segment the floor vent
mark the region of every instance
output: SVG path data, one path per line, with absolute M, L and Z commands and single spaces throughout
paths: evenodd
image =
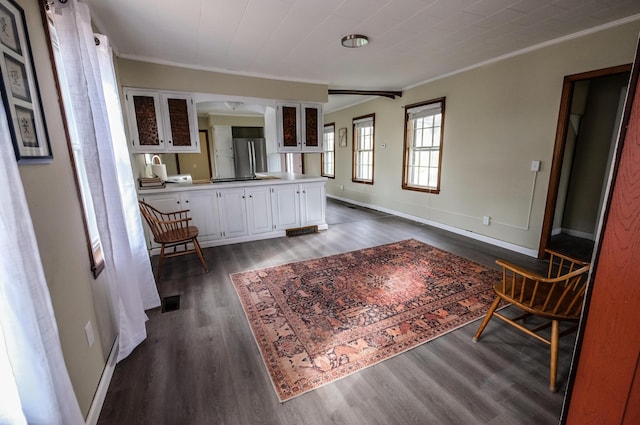
M 175 296 L 170 296 L 162 298 L 162 313 L 168 312 L 175 311 L 180 309 L 180 295 L 173 295 Z
M 318 227 L 316 226 L 308 226 L 304 227 L 288 229 L 286 231 L 286 236 L 296 236 L 314 233 L 318 232 Z

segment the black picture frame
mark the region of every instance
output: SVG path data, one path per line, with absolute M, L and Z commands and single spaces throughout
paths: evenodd
M 24 10 L 12 0 L 0 0 L 0 67 L 1 81 L 0 88 L 17 162 L 21 164 L 48 162 L 52 161 L 53 157 L 43 110 L 27 28 Z

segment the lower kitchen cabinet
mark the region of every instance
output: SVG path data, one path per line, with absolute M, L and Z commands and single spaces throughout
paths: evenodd
M 247 211 L 245 195 L 245 191 L 242 187 L 237 189 L 225 189 L 216 191 L 218 198 L 218 208 L 223 238 L 235 238 L 248 235 L 247 215 Z
M 273 231 L 272 209 L 271 206 L 270 187 L 266 186 L 259 186 L 257 187 L 249 187 L 245 189 L 245 193 L 247 204 L 247 218 L 249 230 L 249 233 L 253 235 L 267 233 Z
M 283 230 L 300 227 L 316 225 L 320 226 L 326 224 L 326 208 L 325 185 L 323 181 L 319 183 L 307 183 L 303 184 L 275 186 L 271 188 L 272 196 L 272 203 L 274 230 Z
M 167 212 L 190 209 L 191 223 L 199 228 L 199 242 L 203 247 L 283 236 L 287 229 L 313 225 L 318 225 L 319 229 L 326 229 L 326 205 L 324 181 L 317 182 L 265 185 L 252 185 L 248 183 L 242 186 L 220 188 L 215 186 L 200 187 L 190 186 L 165 192 L 156 189 L 151 193 L 140 193 L 139 198 L 163 212 Z M 159 245 L 154 243 L 151 234 L 145 223 L 145 232 L 148 242 L 148 247 L 156 252 Z

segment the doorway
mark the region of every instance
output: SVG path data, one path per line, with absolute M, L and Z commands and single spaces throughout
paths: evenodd
M 623 65 L 616 67 L 566 76 L 564 81 L 544 219 L 538 256 L 542 258 L 546 248 L 554 249 L 587 261 L 591 260 L 597 226 L 604 197 L 604 193 L 613 157 L 613 151 L 621 116 L 622 107 L 632 65 Z

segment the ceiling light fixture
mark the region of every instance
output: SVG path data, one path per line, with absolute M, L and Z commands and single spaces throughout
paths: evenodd
M 362 47 L 368 44 L 369 40 L 367 36 L 363 35 L 355 34 L 351 34 L 343 37 L 341 41 L 342 46 L 350 48 L 357 48 Z

